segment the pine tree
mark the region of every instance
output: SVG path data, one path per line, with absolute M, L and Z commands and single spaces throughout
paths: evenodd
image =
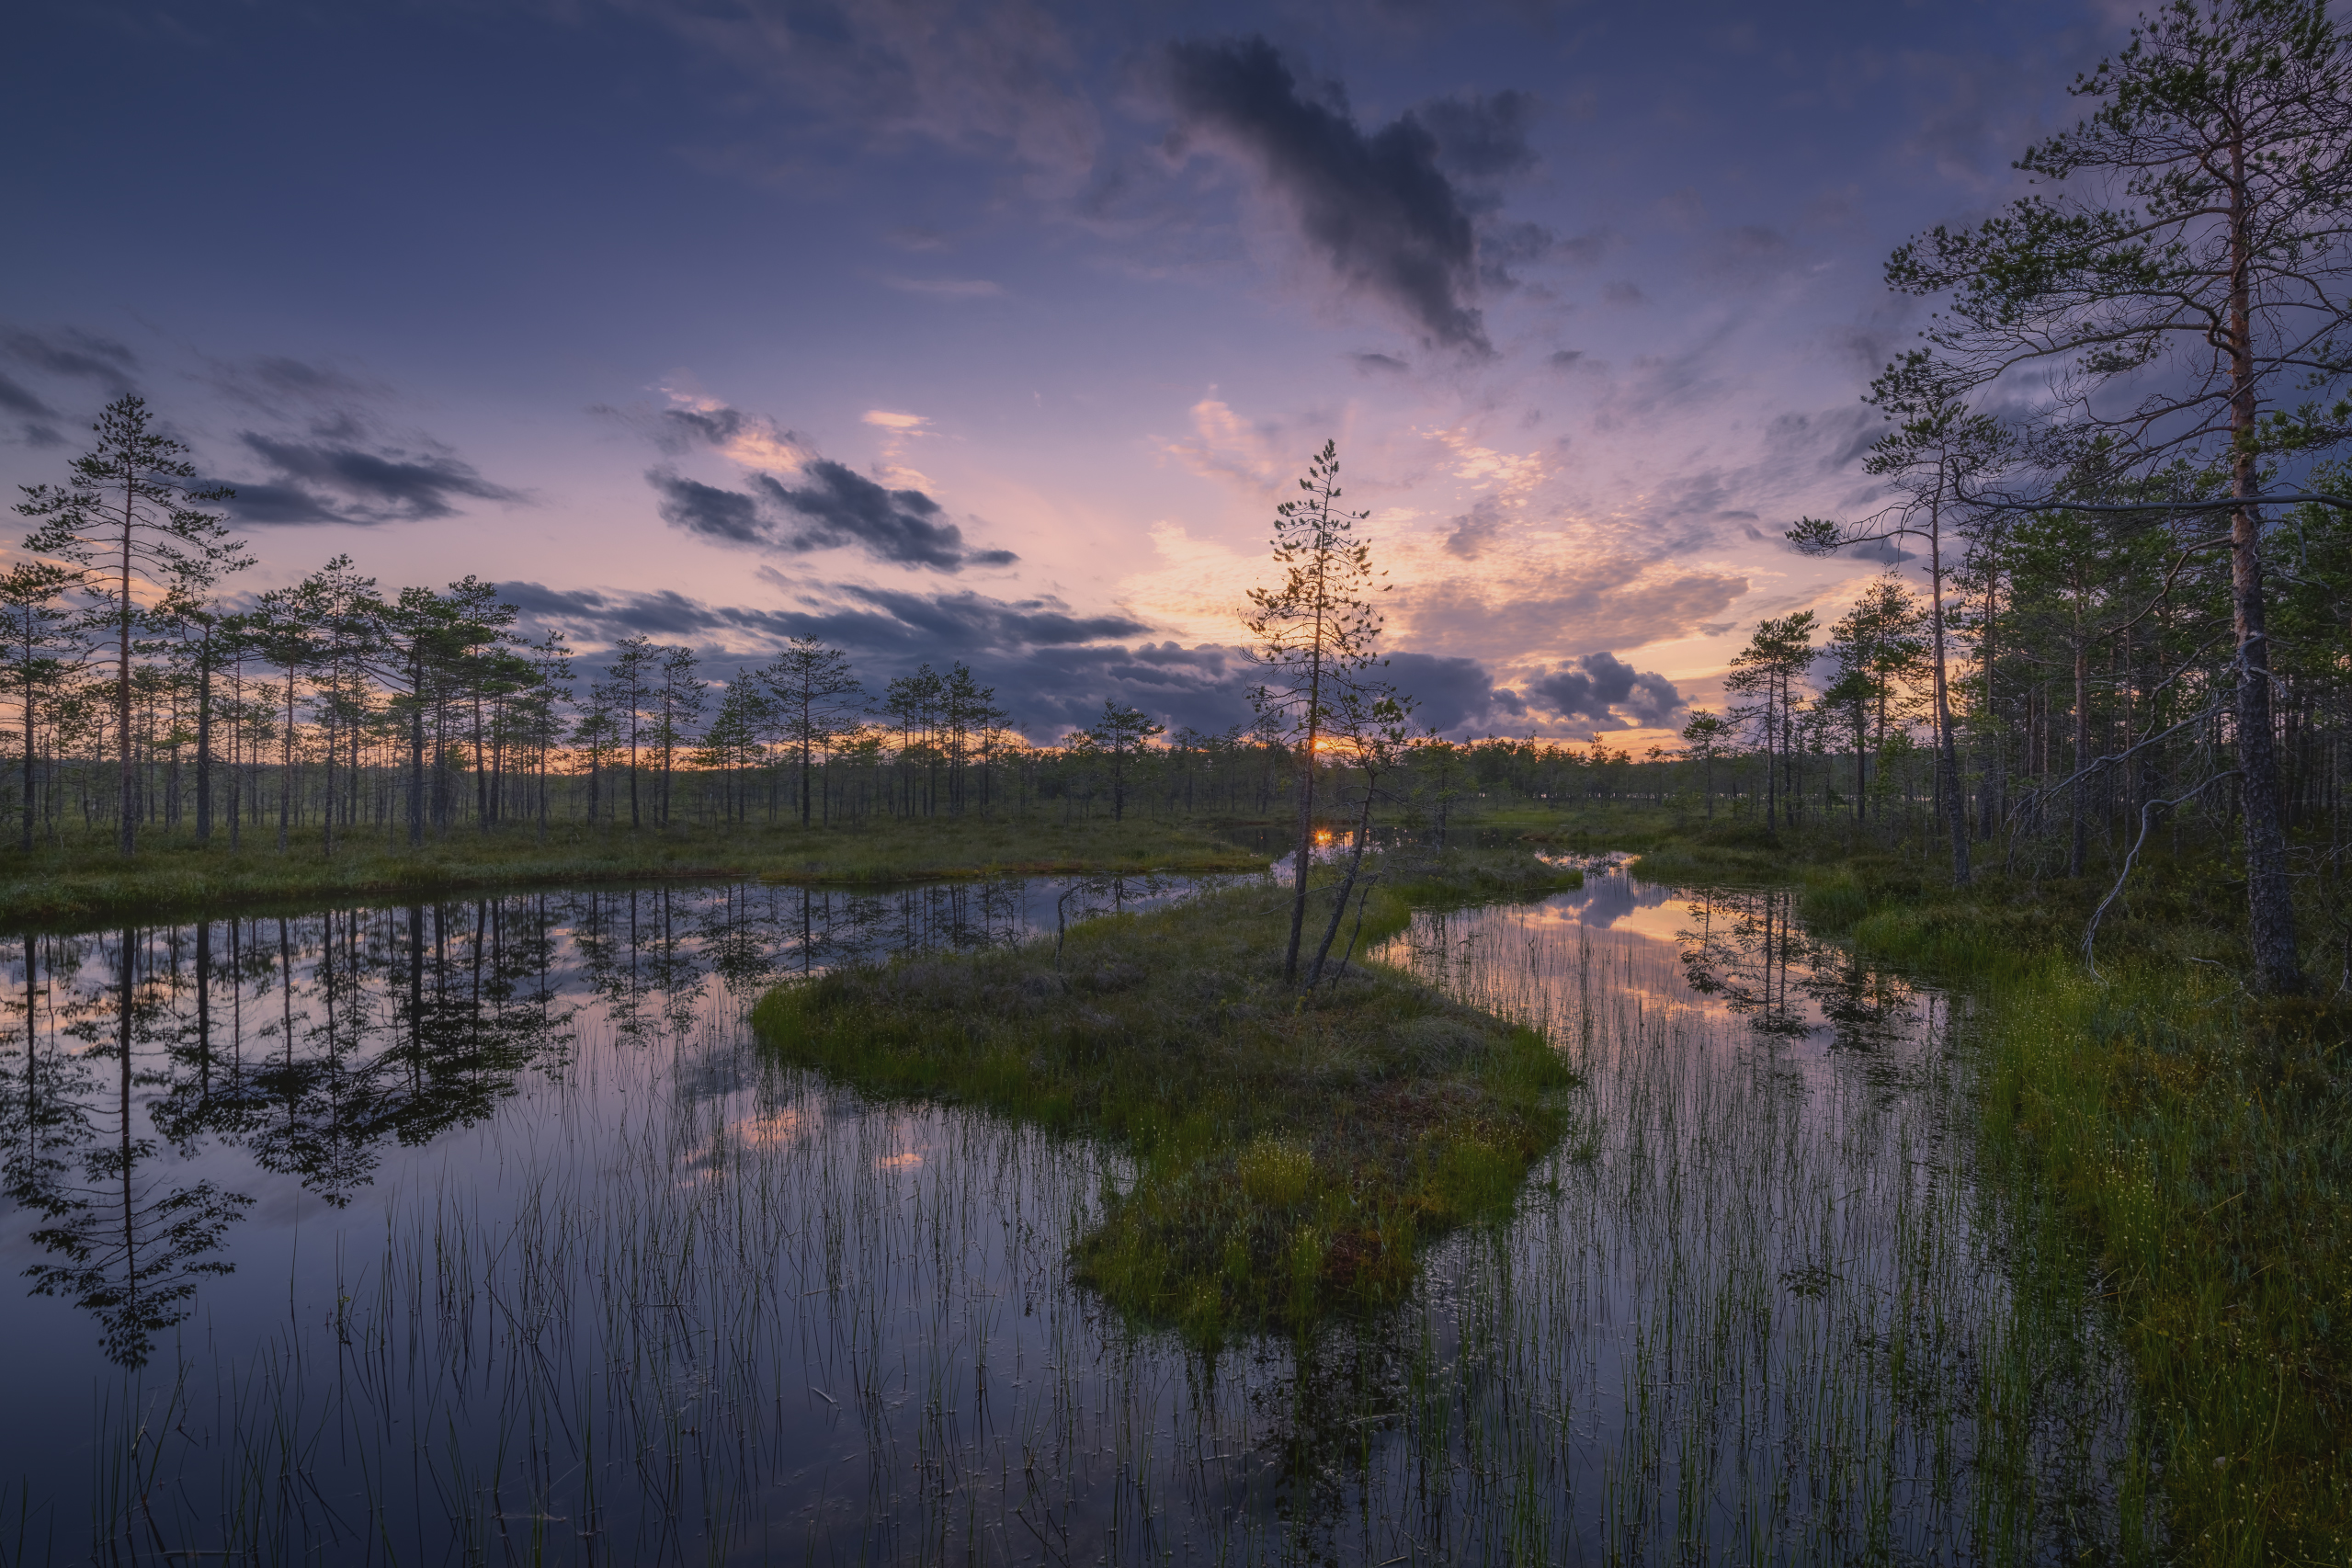
M 812 822 L 812 769 L 815 754 L 856 723 L 862 710 L 862 686 L 852 670 L 847 654 L 810 635 L 792 638 L 782 652 L 759 673 L 769 693 L 780 739 L 792 750 L 797 764 L 799 816 L 804 828 Z
M 132 725 L 133 644 L 143 617 L 138 590 L 143 585 L 159 596 L 199 596 L 222 575 L 252 564 L 242 542 L 230 538 L 220 515 L 204 508 L 234 496 L 228 488 L 199 484 L 185 445 L 156 431 L 143 399 L 127 394 L 106 406 L 95 428 L 97 439 L 90 451 L 75 460 L 65 486 L 28 485 L 17 511 L 39 523 L 23 543 L 28 553 L 68 561 L 81 569 L 82 585 L 93 600 L 92 622 L 108 629 L 114 642 L 113 675 L 119 786 L 119 852 L 134 853 L 141 809 Z
M 1372 567 L 1369 542 L 1350 536 L 1369 513 L 1343 511 L 1335 441 L 1327 441 L 1298 483 L 1304 494 L 1278 506 L 1272 558 L 1285 572 L 1279 586 L 1251 589 L 1244 623 L 1251 636 L 1250 657 L 1269 674 L 1251 693 L 1252 705 L 1277 742 L 1295 748 L 1298 815 L 1292 906 L 1285 960 L 1285 982 L 1296 982 L 1312 859 L 1318 747 L 1336 703 L 1379 661 L 1374 649 L 1383 623 L 1373 598 L 1388 588 Z

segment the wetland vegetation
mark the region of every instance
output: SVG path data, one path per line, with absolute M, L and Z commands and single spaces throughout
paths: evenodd
M 27 1398 L 93 1416 L 14 1443 L 9 1562 L 204 1552 L 619 1562 L 794 1558 L 1345 1562 L 1889 1556 L 1955 1562 L 2129 1555 L 2163 1535 L 2132 1388 L 2077 1236 L 1981 1170 L 1964 1040 L 1969 1004 L 1804 935 L 1793 890 L 1676 891 L 1589 859 L 1578 887 L 1517 852 L 1474 852 L 1396 905 L 1403 869 L 1379 882 L 1349 971 L 1291 1018 L 1229 1019 L 1236 1030 L 1295 1028 L 1300 1053 L 1251 1080 L 1260 1106 L 1209 1074 L 1164 1086 L 1118 1070 L 1122 1049 L 1275 975 L 1279 949 L 1252 941 L 1215 997 L 1100 977 L 1210 920 L 1209 973 L 1234 898 L 1280 929 L 1286 889 L 1254 877 L 1139 919 L 1118 906 L 1186 891 L 1147 881 L 969 882 L 884 892 L 748 885 L 581 890 L 35 939 L 6 981 L 38 1004 L 33 1081 L 72 1106 L 43 1120 L 72 1186 L 116 1173 L 154 1202 L 199 1185 L 247 1199 L 210 1240 L 229 1272 L 197 1276 L 141 1366 L 108 1362 L 107 1298 L 27 1297 L 13 1308 Z M 880 975 L 1062 976 L 1062 996 L 1138 1037 L 1033 1034 L 1018 1084 L 970 1071 L 985 1055 L 938 1034 L 892 1065 L 812 1070 L 749 1017 L 778 983 L 854 1007 L 896 1006 Z M 1394 1090 L 1526 1119 L 1471 1160 L 1369 1170 L 1341 1130 Z M 1319 1256 L 1312 1298 L 1280 1269 L 1342 1177 L 1394 1184 L 1391 1238 L 1418 1262 L 1361 1281 Z M 1201 1277 L 1177 1224 L 1249 1205 L 1290 1229 L 1216 1235 L 1257 1290 L 1190 1321 L 1173 1270 L 1100 1271 L 1145 1234 Z M 120 1075 L 140 1124 L 132 1168 L 74 1160 L 119 1144 Z M 1339 1112 L 1323 1116 L 1290 1068 L 1331 1074 Z M 955 1017 L 989 1027 L 993 999 L 967 993 Z M 20 1217 L 11 1256 L 41 1256 Z
M 1524 852 L 1457 852 L 1424 859 L 1393 854 L 1386 881 L 1356 902 L 1331 980 L 1303 991 L 1284 980 L 1280 954 L 1290 905 L 1257 880 L 1147 913 L 1094 921 L 1057 943 L 838 970 L 808 985 L 771 992 L 753 1021 L 781 1056 L 871 1093 L 971 1103 L 1060 1131 L 1105 1139 L 1132 1155 L 1137 1172 L 1074 1252 L 1076 1278 L 1140 1324 L 1176 1325 L 1193 1342 L 1214 1347 L 1242 1330 L 1303 1330 L 1334 1308 L 1357 1310 L 1398 1300 L 1414 1285 L 1426 1244 L 1472 1219 L 1508 1213 L 1528 1172 L 1569 1130 L 1574 1076 L 1543 1034 L 1486 1016 L 1365 956 L 1406 925 L 1413 906 L 1536 897 L 1582 881 Z

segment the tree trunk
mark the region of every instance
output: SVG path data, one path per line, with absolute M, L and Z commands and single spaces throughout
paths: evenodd
M 1335 898 L 1332 915 L 1304 989 L 1312 992 L 1318 983 L 1358 878 L 1369 838 L 1369 829 L 1373 801 L 1372 778 L 1368 772 L 1364 805 L 1357 830 L 1348 870 Z
M 132 532 L 135 521 L 134 478 L 127 474 L 120 551 L 117 697 L 118 748 L 119 756 L 119 852 L 126 857 L 135 853 L 138 818 L 135 763 L 131 721 L 131 629 L 134 611 L 131 593 Z
M 421 847 L 424 840 L 425 794 L 425 744 L 423 697 L 421 671 L 413 661 L 411 676 L 410 766 L 407 795 L 408 838 L 411 848 Z
M 1946 817 L 1950 844 L 1953 885 L 1967 886 L 1971 879 L 1966 803 L 1961 792 L 1957 746 L 1949 696 L 1940 528 L 1942 474 L 1938 474 L 1938 490 L 1930 506 L 1931 584 L 1931 624 L 1934 689 L 1937 732 L 1938 797 Z
M 2249 934 L 2257 990 L 2273 994 L 2295 994 L 2304 990 L 2280 812 L 2278 772 L 2272 733 L 2272 702 L 2258 521 L 2253 506 L 2241 505 L 2231 512 L 2231 557 L 2233 628 L 2237 642 L 2236 720 L 2249 904 Z M 2232 464 L 2232 495 L 2241 501 L 2258 494 L 2256 375 L 2253 354 L 2248 269 L 2252 262 L 2244 146 L 2241 139 L 2231 145 L 2232 260 L 2233 273 L 2231 299 L 2232 426 L 2236 443 Z
M 212 828 L 212 800 L 211 778 L 212 726 L 211 659 L 209 631 L 199 651 L 196 772 L 195 832 L 199 845 L 210 843 Z

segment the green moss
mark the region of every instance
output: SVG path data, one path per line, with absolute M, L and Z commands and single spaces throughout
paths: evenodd
M 1173 1327 L 1200 1345 L 1393 1299 L 1410 1287 L 1428 1242 L 1460 1225 L 1508 1216 L 1528 1170 L 1567 1129 L 1573 1076 L 1540 1036 L 1461 1006 L 1400 973 L 1356 962 L 1337 983 L 1304 999 L 1278 973 L 1289 904 L 1280 889 L 1259 883 L 1158 911 L 1074 927 L 1058 968 L 1051 945 L 848 970 L 768 994 L 755 1013 L 756 1027 L 782 1059 L 824 1069 L 869 1094 L 959 1100 L 1122 1145 L 1137 1158 L 1137 1176 L 1074 1249 L 1076 1274 L 1136 1322 Z M 1395 877 L 1366 903 L 1364 942 L 1401 930 L 1414 903 L 1535 895 L 1577 880 L 1525 854 L 1457 854 Z

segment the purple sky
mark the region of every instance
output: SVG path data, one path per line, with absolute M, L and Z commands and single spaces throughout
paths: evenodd
M 634 628 L 707 651 L 719 676 L 801 631 L 840 641 L 874 684 L 922 659 L 969 661 L 1040 740 L 1118 698 L 1207 730 L 1242 718 L 1239 606 L 1266 566 L 1272 507 L 1327 436 L 1391 579 L 1392 674 L 1449 731 L 1644 740 L 1719 695 L 1721 669 L 1759 616 L 1839 607 L 1875 566 L 1796 558 L 1778 540 L 1791 519 L 1869 504 L 1858 456 L 1879 427 L 1858 396 L 1924 316 L 1879 283 L 1885 253 L 1916 228 L 1978 216 L 2018 188 L 2008 161 L 2074 111 L 2063 85 L 2125 36 L 2130 8 L 2079 4 L 1078 6 L 795 3 L 35 4 L 12 20 L 0 287 L 0 478 L 56 479 L 108 396 L 140 391 L 239 497 L 265 587 L 347 551 L 388 585 L 478 574 L 590 648 Z

